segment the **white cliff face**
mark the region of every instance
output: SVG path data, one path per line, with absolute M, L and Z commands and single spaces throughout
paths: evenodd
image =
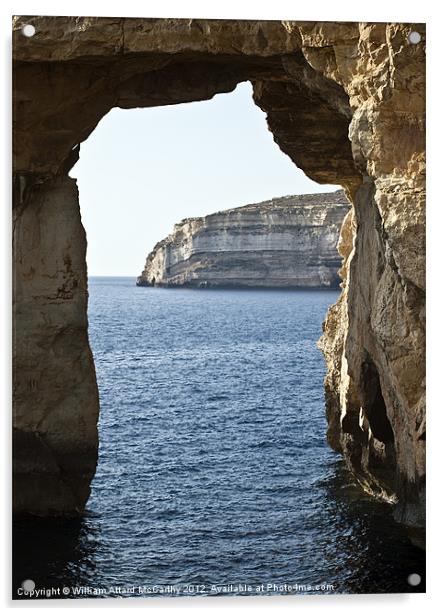
M 140 286 L 260 287 L 339 287 L 338 271 L 341 265 L 341 259 L 336 247 L 342 222 L 349 209 L 349 205 L 342 191 L 330 193 L 284 197 L 220 212 L 200 218 L 185 219 L 174 227 L 173 233 L 157 244 L 147 258 L 145 268 L 136 283 Z

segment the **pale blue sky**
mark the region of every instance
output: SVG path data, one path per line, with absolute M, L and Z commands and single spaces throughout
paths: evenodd
M 105 116 L 87 140 L 81 144 L 80 158 L 70 175 L 78 179 L 82 219 L 88 238 L 87 262 L 89 275 L 137 276 L 142 271 L 146 257 L 156 243 L 171 232 L 174 224 L 186 217 L 199 216 L 226 209 L 285 195 L 336 190 L 337 186 L 319 185 L 307 178 L 275 144 L 266 124 L 265 115 L 253 102 L 251 83 L 240 83 L 234 92 L 216 95 L 212 100 L 156 108 L 125 110 L 115 109 Z

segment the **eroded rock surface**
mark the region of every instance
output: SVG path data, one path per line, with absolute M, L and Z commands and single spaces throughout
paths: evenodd
M 23 195 L 17 194 L 14 212 L 15 277 L 14 298 L 14 437 L 13 441 L 14 473 L 13 500 L 15 510 L 39 514 L 80 513 L 89 494 L 89 483 L 94 475 L 97 458 L 97 439 L 98 397 L 94 366 L 87 335 L 87 283 L 85 258 L 86 240 L 80 218 L 76 181 L 63 175 L 33 188 L 31 206 Z
M 174 227 L 173 233 L 157 244 L 147 258 L 144 270 L 137 280 L 139 286 L 247 287 L 282 288 L 337 288 L 340 280 L 338 274 L 341 260 L 336 247 L 342 222 L 350 206 L 342 190 L 334 193 L 288 196 L 219 212 L 199 218 L 185 219 Z
M 14 172 L 16 228 L 15 251 L 16 304 L 14 425 L 20 436 L 14 451 L 18 478 L 15 483 L 16 510 L 38 510 L 43 513 L 80 511 L 85 504 L 97 447 L 96 421 L 98 404 L 93 365 L 87 341 L 85 245 L 75 190 L 66 175 L 78 156 L 78 146 L 112 107 L 144 107 L 207 99 L 219 92 L 228 92 L 244 79 L 253 82 L 254 100 L 267 114 L 268 124 L 279 147 L 313 180 L 343 185 L 353 205 L 344 225 L 341 240 L 343 290 L 340 300 L 328 313 L 321 344 L 327 360 L 326 392 L 329 442 L 343 453 L 349 467 L 367 491 L 396 503 L 397 518 L 414 527 L 424 526 L 425 441 L 424 378 L 425 232 L 425 27 L 421 24 L 330 23 L 110 18 L 24 17 L 14 18 Z M 20 33 L 25 23 L 34 24 L 37 35 L 28 39 Z M 414 29 L 423 37 L 419 44 L 409 44 L 408 35 Z M 46 479 L 49 488 L 40 492 L 34 486 Z

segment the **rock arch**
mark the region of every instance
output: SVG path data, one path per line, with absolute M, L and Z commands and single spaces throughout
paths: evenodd
M 424 25 L 307 22 L 48 17 L 15 17 L 13 24 L 14 82 L 14 264 L 15 268 L 14 407 L 14 511 L 44 514 L 74 514 L 83 511 L 96 465 L 98 398 L 94 367 L 87 336 L 86 240 L 80 217 L 76 182 L 67 175 L 79 155 L 79 145 L 112 107 L 145 107 L 208 99 L 217 93 L 231 91 L 242 80 L 252 81 L 255 101 L 267 114 L 267 122 L 279 147 L 315 182 L 341 184 L 354 204 L 341 233 L 343 293 L 326 318 L 321 344 L 327 361 L 326 394 L 329 443 L 342 454 L 364 488 L 398 504 L 397 515 L 405 524 L 423 526 L 424 446 L 424 277 L 425 189 L 424 132 Z M 393 439 L 379 440 L 371 428 L 375 413 Z M 27 39 L 20 32 L 26 22 L 35 25 L 37 35 Z M 408 43 L 408 33 L 414 28 L 423 37 L 418 45 Z M 369 390 L 369 365 L 372 383 L 378 382 L 377 407 Z

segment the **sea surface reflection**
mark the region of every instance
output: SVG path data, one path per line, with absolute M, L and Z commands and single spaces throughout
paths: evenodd
M 161 587 L 165 594 L 238 594 L 423 592 L 424 584 L 410 588 L 406 578 L 413 572 L 424 576 L 424 553 L 410 543 L 402 527 L 393 522 L 389 506 L 365 496 L 353 482 L 342 461 L 326 444 L 323 393 L 324 361 L 316 346 L 327 307 L 336 300 L 336 292 L 197 291 L 136 288 L 133 279 L 91 279 L 90 284 L 90 338 L 95 358 L 101 403 L 99 463 L 86 513 L 80 520 L 21 518 L 14 523 L 14 594 L 24 579 L 33 579 L 38 588 L 58 587 L 68 589 L 66 598 L 74 598 L 74 588 L 105 589 L 103 596 L 159 596 L 146 588 Z

